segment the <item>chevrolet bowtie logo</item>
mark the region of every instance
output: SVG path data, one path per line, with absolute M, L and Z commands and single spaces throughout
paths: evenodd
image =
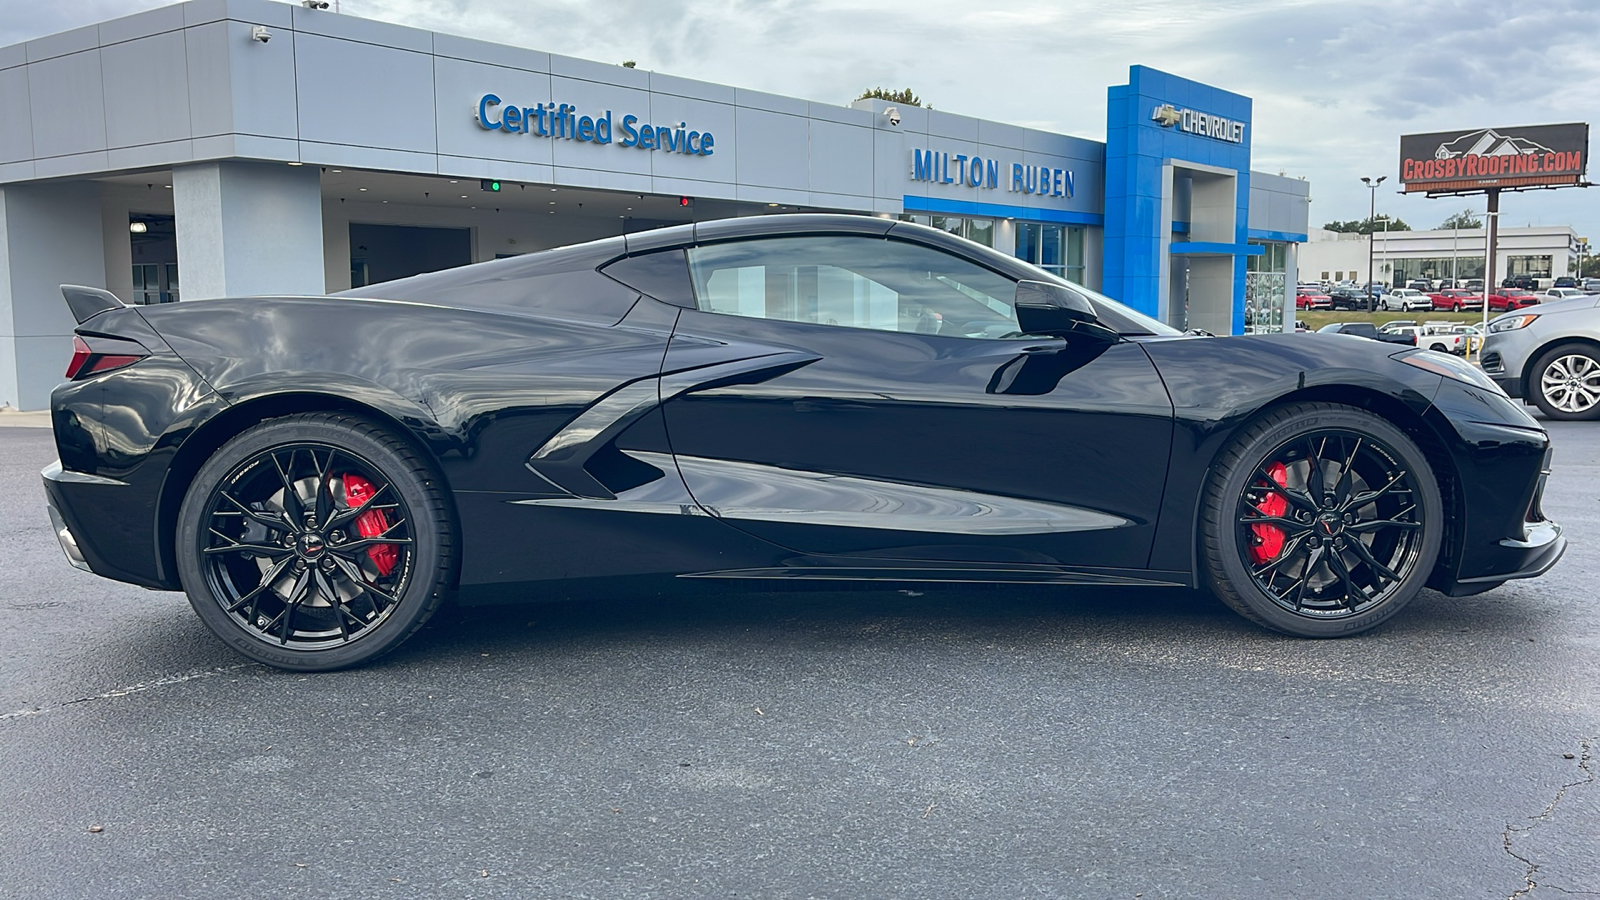
M 1171 104 L 1162 104 L 1154 109 L 1151 119 L 1164 127 L 1172 127 L 1178 124 L 1182 117 L 1182 113 Z

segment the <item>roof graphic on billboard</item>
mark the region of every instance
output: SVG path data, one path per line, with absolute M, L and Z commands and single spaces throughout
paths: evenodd
M 1451 141 L 1440 144 L 1434 154 L 1435 159 L 1450 159 L 1466 155 L 1487 156 L 1510 156 L 1514 155 L 1552 152 L 1550 148 L 1526 138 L 1502 135 L 1493 129 L 1489 128 L 1465 134 Z

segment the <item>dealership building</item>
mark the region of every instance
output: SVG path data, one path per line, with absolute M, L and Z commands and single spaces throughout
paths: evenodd
M 101 286 L 136 304 L 267 294 L 322 294 L 442 268 L 690 221 L 794 211 L 848 212 L 921 221 L 1016 255 L 1181 327 L 1226 333 L 1285 329 L 1284 307 L 1308 230 L 1308 182 L 1250 170 L 1253 124 L 1249 98 L 1139 65 L 1108 91 L 1104 142 L 874 99 L 833 105 L 464 38 L 267 0 L 195 0 L 0 48 L 0 406 L 43 408 L 68 359 L 73 322 L 57 290 L 62 282 Z

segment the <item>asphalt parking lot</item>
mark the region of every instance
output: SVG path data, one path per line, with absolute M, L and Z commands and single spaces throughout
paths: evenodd
M 182 597 L 120 585 L 68 568 L 50 532 L 37 471 L 55 456 L 48 430 L 0 426 L 0 897 L 402 897 L 1269 897 L 1550 898 L 1600 890 L 1600 598 L 1600 424 L 1554 424 L 1555 467 L 1545 505 L 1573 541 L 1566 557 L 1548 576 L 1457 601 L 1429 592 L 1375 634 L 1316 643 L 1263 633 L 1207 598 L 1186 592 L 1008 590 L 720 595 L 452 612 L 378 665 L 324 676 L 288 675 L 235 658 L 204 630 Z

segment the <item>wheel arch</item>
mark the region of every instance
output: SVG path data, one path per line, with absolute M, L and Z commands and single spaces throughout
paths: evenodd
M 1392 423 L 1416 443 L 1431 467 L 1439 486 L 1444 509 L 1445 529 L 1439 555 L 1429 579 L 1430 587 L 1457 570 L 1463 538 L 1460 527 L 1465 508 L 1460 472 L 1446 447 L 1445 440 L 1423 414 L 1397 397 L 1371 387 L 1349 384 L 1323 384 L 1297 389 L 1271 399 L 1239 418 L 1225 439 L 1219 442 L 1209 461 L 1208 469 L 1218 465 L 1222 455 L 1238 434 L 1252 422 L 1278 408 L 1303 402 L 1330 402 L 1367 410 Z M 1194 535 L 1194 569 L 1197 586 L 1201 575 L 1201 503 L 1197 502 L 1191 527 Z
M 176 533 L 180 508 L 198 471 L 211 456 L 232 438 L 264 420 L 301 413 L 324 412 L 344 412 L 366 417 L 384 426 L 405 441 L 431 465 L 445 488 L 444 495 L 449 505 L 452 518 L 458 521 L 453 495 L 443 475 L 437 452 L 394 412 L 344 396 L 313 391 L 295 391 L 263 395 L 231 405 L 202 424 L 181 443 L 169 466 L 157 501 L 156 530 L 157 552 L 163 578 L 177 588 Z
M 1568 335 L 1549 339 L 1533 350 L 1525 357 L 1526 362 L 1520 375 L 1520 385 L 1523 397 L 1531 399 L 1531 385 L 1535 364 L 1544 354 L 1557 347 L 1566 344 L 1576 344 L 1586 346 L 1600 358 L 1600 340 L 1580 335 Z

